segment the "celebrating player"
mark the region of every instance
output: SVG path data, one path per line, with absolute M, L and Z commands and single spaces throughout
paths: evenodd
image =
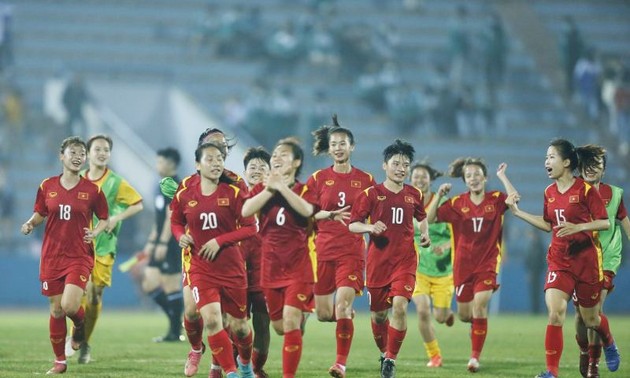
M 224 172 L 225 149 L 221 146 L 210 143 L 203 143 L 195 152 L 196 164 L 200 179 L 199 184 L 179 190 L 172 201 L 172 232 L 182 248 L 189 248 L 191 258 L 188 272 L 189 286 L 195 302 L 208 332 L 208 342 L 215 358 L 228 377 L 239 377 L 232 353 L 232 343 L 223 326 L 222 313 L 224 312 L 234 335 L 239 354 L 237 360 L 242 377 L 253 377 L 251 362 L 252 334 L 246 320 L 247 298 L 247 286 L 244 260 L 237 242 L 255 235 L 256 229 L 254 217 L 241 217 L 241 210 L 245 194 Z
M 313 309 L 313 292 L 314 274 L 307 243 L 309 219 L 317 209 L 315 193 L 296 179 L 301 170 L 304 156 L 302 148 L 294 138 L 287 138 L 279 141 L 274 148 L 271 158 L 271 171 L 265 183 L 259 183 L 251 190 L 249 199 L 243 205 L 243 216 L 259 215 L 262 243 L 261 284 L 264 290 L 270 317 L 274 330 L 280 335 L 284 335 L 284 342 L 282 354 L 283 378 L 292 378 L 296 375 L 302 352 L 302 338 L 301 325 L 304 313 L 310 313 Z
M 85 309 L 85 342 L 79 351 L 78 363 L 88 364 L 91 358 L 89 342 L 102 308 L 102 300 L 104 288 L 112 285 L 112 273 L 114 261 L 117 251 L 117 243 L 122 221 L 138 213 L 143 209 L 142 198 L 138 192 L 122 177 L 108 168 L 113 142 L 109 136 L 103 135 L 96 135 L 89 139 L 87 143 L 89 169 L 81 174 L 86 178 L 97 185 L 105 194 L 109 207 L 110 216 L 107 228 L 95 240 L 95 263 L 87 289 L 87 295 L 83 298 Z M 71 351 L 67 342 L 66 353 Z
M 449 166 L 449 176 L 463 178 L 468 191 L 454 197 L 438 206 L 439 201 L 451 188 L 450 184 L 442 184 L 438 191 L 438 201 L 432 203 L 428 209 L 429 222 L 446 222 L 451 224 L 454 244 L 454 256 L 453 263 L 454 283 L 459 320 L 472 323 L 471 336 L 471 357 L 466 367 L 471 373 L 479 370 L 479 358 L 485 342 L 487 331 L 488 304 L 493 293 L 499 288 L 496 279 L 500 266 L 502 247 L 503 216 L 507 208 L 505 202 L 506 194 L 498 191 L 486 192 L 487 169 L 482 160 L 471 158 L 458 158 Z M 507 165 L 503 164 L 498 169 L 497 174 L 509 192 L 514 191 L 510 183 L 503 175 Z
M 589 184 L 598 189 L 600 196 L 604 202 L 611 226 L 606 230 L 602 230 L 598 233 L 603 255 L 603 265 L 604 281 L 600 296 L 600 316 L 604 317 L 603 308 L 605 300 L 614 287 L 613 281 L 621 262 L 622 242 L 622 228 L 628 238 L 630 238 L 630 223 L 623 200 L 623 190 L 618 187 L 601 182 L 605 172 L 607 159 L 606 151 L 603 147 L 591 144 L 577 148 L 580 156 L 579 171 L 583 179 Z M 580 372 L 585 377 L 594 377 L 599 376 L 598 367 L 602 347 L 600 338 L 594 330 L 586 328 L 579 311 L 576 311 L 576 339 L 580 347 Z M 589 339 L 594 342 L 589 345 Z M 588 337 L 587 332 L 592 334 Z
M 169 321 L 169 329 L 165 336 L 155 338 L 154 341 L 179 341 L 181 334 L 181 320 L 183 309 L 183 304 L 181 278 L 181 251 L 176 240 L 172 237 L 169 213 L 168 209 L 171 199 L 163 195 L 158 189 L 154 200 L 155 212 L 155 222 L 150 233 L 144 250 L 149 256 L 148 265 L 145 269 L 142 285 L 143 291 L 159 305 L 166 315 Z M 162 178 L 169 177 L 177 181 L 176 173 L 180 160 L 180 153 L 174 148 L 166 148 L 157 151 L 157 171 Z
M 333 126 L 324 126 L 313 132 L 315 139 L 313 150 L 314 155 L 327 154 L 333 158 L 333 166 L 316 172 L 307 180 L 307 186 L 316 193 L 322 210 L 313 216 L 317 221 L 317 235 L 315 241 L 317 256 L 317 282 L 314 289 L 317 316 L 320 321 L 336 321 L 337 357 L 335 363 L 328 371 L 331 376 L 339 378 L 345 377 L 346 363 L 350 349 L 354 332 L 352 316 L 355 295 L 360 294 L 363 288 L 363 280 L 365 261 L 365 243 L 362 236 L 348 231 L 346 223 L 350 217 L 350 210 L 360 192 L 375 184 L 371 175 L 351 166 L 350 158 L 354 147 L 354 136 L 350 130 L 340 127 L 335 114 L 333 118 Z
M 607 365 L 611 371 L 617 370 L 620 362 L 618 351 L 609 329 L 607 318 L 599 315 L 600 305 L 600 295 L 603 284 L 603 274 L 601 262 L 601 250 L 596 231 L 608 229 L 610 224 L 604 203 L 596 189 L 580 178 L 574 177 L 573 172 L 578 168 L 580 153 L 568 140 L 556 139 L 548 146 L 545 164 L 548 177 L 555 181 L 544 190 L 543 216 L 532 215 L 519 209 L 517 205 L 519 198 L 518 193 L 510 193 L 506 202 L 515 215 L 543 231 L 552 232 L 552 238 L 547 257 L 548 267 L 547 280 L 545 286 L 545 299 L 549 314 L 549 319 L 546 331 L 545 342 L 547 371 L 538 375 L 539 378 L 551 378 L 558 377 L 560 360 L 563 349 L 563 340 L 562 327 L 565 319 L 568 300 L 574 292 L 581 317 L 586 327 L 594 329 L 600 336 L 604 346 Z M 588 171 L 594 166 L 586 165 L 582 169 Z
M 251 312 L 254 332 L 252 359 L 254 373 L 257 378 L 269 378 L 263 368 L 267 359 L 270 342 L 270 333 L 269 326 L 270 322 L 263 291 L 261 285 L 261 236 L 258 232 L 254 237 L 241 241 L 241 247 L 247 267 L 248 293 L 248 312 Z M 270 167 L 270 154 L 261 147 L 247 149 L 243 162 L 245 168 L 244 177 L 250 188 L 262 182 L 269 173 Z
M 40 280 L 42 284 L 42 294 L 50 299 L 50 319 L 49 323 L 50 339 L 55 357 L 54 365 L 46 374 L 63 374 L 67 369 L 64 341 L 67 333 L 66 316 L 73 321 L 73 334 L 70 341 L 73 350 L 79 349 L 85 342 L 85 312 L 80 303 L 94 264 L 94 253 L 93 242 L 108 226 L 108 206 L 105 196 L 99 187 L 80 176 L 80 171 L 86 160 L 87 147 L 84 141 L 77 137 L 69 137 L 61 143 L 60 154 L 63 170 L 62 175 L 46 179 L 41 183 L 37 193 L 33 215 L 21 226 L 21 233 L 28 235 L 46 219 L 40 264 Z M 96 226 L 92 228 L 94 219 L 98 220 Z
M 408 175 L 415 150 L 410 144 L 397 140 L 385 149 L 383 167 L 387 179 L 382 183 L 364 190 L 357 198 L 352 208 L 349 230 L 355 233 L 370 233 L 370 240 L 368 250 L 366 276 L 366 285 L 368 289 L 374 339 L 381 352 L 381 378 L 395 377 L 395 360 L 406 334 L 406 309 L 414 291 L 417 254 L 414 244 L 414 218 L 418 221 L 422 236 L 421 246 L 428 247 L 430 243 L 422 192 L 415 188 L 404 183 Z M 391 325 L 388 319 L 388 309 L 392 307 L 392 318 Z
M 431 306 L 433 302 L 433 314 L 437 322 L 449 326 L 453 326 L 454 316 L 450 308 L 453 295 L 453 279 L 451 259 L 451 234 L 447 223 L 433 223 L 429 225 L 429 234 L 431 241 L 431 247 L 420 247 L 422 235 L 416 221 L 415 234 L 415 242 L 419 252 L 419 262 L 416 274 L 416 284 L 412 299 L 415 303 L 419 319 L 419 329 L 429 361 L 427 367 L 435 368 L 442 366 L 442 356 L 431 320 Z M 411 168 L 411 184 L 423 193 L 423 203 L 426 209 L 434 201 L 438 201 L 438 196 L 430 190 L 432 182 L 443 174 L 426 163 L 416 163 Z M 444 203 L 447 199 L 442 197 L 439 204 Z

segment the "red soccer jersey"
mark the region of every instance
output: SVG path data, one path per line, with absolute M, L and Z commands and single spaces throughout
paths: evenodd
M 309 218 L 305 218 L 293 210 L 281 194 L 277 193 L 259 211 L 260 232 L 262 238 L 261 287 L 266 288 L 278 288 L 287 286 L 293 283 L 314 283 L 314 277 L 313 266 L 309 255 L 308 244 Z M 296 181 L 292 190 L 317 208 L 316 194 L 305 185 Z M 258 184 L 252 188 L 249 196 L 254 197 L 265 189 L 263 184 Z
M 252 292 L 261 291 L 260 272 L 261 266 L 261 252 L 262 240 L 261 235 L 258 233 L 252 237 L 242 241 L 241 244 L 241 250 L 246 264 L 248 280 L 248 291 Z
M 600 183 L 599 188 L 599 192 L 600 196 L 604 202 L 605 206 L 607 206 L 612 198 L 612 189 L 609 185 L 604 183 Z M 618 208 L 617 214 L 616 214 L 615 218 L 620 221 L 627 217 L 627 209 L 626 209 L 622 198 Z M 611 223 L 611 227 L 613 226 Z
M 484 193 L 486 198 L 477 206 L 471 201 L 469 192 L 456 196 L 445 202 L 438 209 L 436 222 L 447 222 L 451 224 L 454 245 L 453 252 L 453 269 L 455 286 L 467 281 L 472 275 L 487 272 L 493 272 L 498 273 L 501 260 L 503 221 L 503 216 L 507 209 L 505 202 L 507 195 L 498 191 Z
M 353 167 L 350 173 L 345 174 L 336 172 L 331 167 L 315 172 L 307 182 L 307 186 L 317 194 L 321 210 L 333 211 L 348 206 L 352 208 L 358 194 L 375 184 L 371 175 Z M 365 243 L 362 235 L 349 232 L 347 228 L 337 221 L 325 219 L 317 221 L 317 232 L 315 242 L 318 261 L 325 261 L 336 260 L 345 256 L 351 256 L 363 260 L 365 252 Z
M 559 192 L 556 183 L 549 185 L 544 191 L 544 205 L 543 218 L 554 228 L 560 223 L 568 222 L 576 224 L 589 222 L 601 219 L 608 219 L 604 203 L 597 190 L 591 185 L 579 178 L 575 178 L 575 183 L 563 193 Z M 601 276 L 601 249 L 596 232 L 582 232 L 564 237 L 556 237 L 556 230 L 552 229 L 552 237 L 547 259 L 550 271 L 565 270 L 576 271 L 576 263 L 580 265 L 579 272 L 584 277 L 589 277 L 596 279 Z
M 200 185 L 185 188 L 178 192 L 171 203 L 172 212 L 171 219 L 172 232 L 178 241 L 184 233 L 190 234 L 194 241 L 190 271 L 190 275 L 203 274 L 218 285 L 235 288 L 246 288 L 247 284 L 246 279 L 245 265 L 240 248 L 237 242 L 255 235 L 256 229 L 254 217 L 241 218 L 241 211 L 245 196 L 244 192 L 236 186 L 224 183 L 220 183 L 214 193 L 208 196 L 202 194 Z M 199 256 L 199 250 L 207 242 L 215 238 L 221 247 L 217 257 L 211 261 Z
M 408 274 L 415 275 L 417 267 L 417 253 L 414 242 L 414 232 L 413 217 L 419 222 L 426 218 L 421 191 L 409 185 L 404 185 L 402 190 L 398 193 L 391 192 L 382 184 L 377 184 L 365 190 L 358 196 L 352 209 L 351 222 L 364 222 L 367 218 L 373 224 L 380 220 L 387 226 L 387 230 L 379 235 L 370 235 L 366 268 L 366 286 L 374 288 L 387 286 L 398 274 Z
M 199 173 L 195 173 L 186 177 L 180 182 L 178 187 L 176 193 L 185 188 L 190 188 L 199 185 L 201 178 Z M 248 192 L 248 187 L 244 180 L 237 174 L 227 169 L 224 169 L 224 174 L 229 178 L 234 181 L 234 185 L 235 185 L 246 193 Z
M 91 228 L 93 216 L 102 219 L 108 219 L 108 207 L 106 199 L 99 187 L 83 177 L 73 189 L 65 189 L 61 184 L 59 175 L 44 180 L 40 185 L 35 202 L 34 211 L 47 218 L 44 234 L 40 264 L 40 281 L 60 279 L 77 265 L 84 266 L 91 272 L 94 264 L 94 250 L 93 243 L 85 243 L 83 239 L 85 233 L 84 228 Z

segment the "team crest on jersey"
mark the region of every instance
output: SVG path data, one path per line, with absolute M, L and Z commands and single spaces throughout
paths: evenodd
M 362 186 L 360 181 L 351 180 L 351 187 L 354 188 L 361 188 Z
M 325 183 L 327 186 L 331 186 L 334 185 L 335 181 L 333 180 L 326 180 Z
M 413 288 L 409 285 L 405 285 L 404 287 L 406 291 L 411 292 L 413 291 Z
M 596 293 L 592 295 L 591 298 L 591 299 L 596 300 L 598 298 L 599 294 L 600 293 Z
M 218 198 L 217 201 L 218 206 L 229 206 L 229 198 Z
M 80 275 L 79 277 L 82 282 L 87 282 L 87 277 L 83 276 L 85 275 Z
M 414 203 L 414 201 L 413 197 L 409 196 L 405 196 L 404 199 L 406 203 Z
M 77 198 L 81 200 L 88 200 L 89 198 L 89 194 L 85 192 L 78 192 L 78 194 Z
M 470 208 L 466 207 L 464 207 L 460 210 L 464 213 L 468 213 L 470 210 Z
M 245 312 L 247 308 L 247 306 L 245 305 L 243 306 L 239 306 L 239 310 L 242 312 Z
M 554 197 L 550 197 L 549 199 L 548 197 L 548 202 L 551 203 L 552 203 L 556 200 L 555 199 Z
M 305 302 L 307 300 L 307 296 L 303 294 L 297 294 L 297 298 L 302 302 Z
M 188 206 L 190 207 L 194 207 L 197 206 L 198 202 L 194 200 L 192 200 L 188 202 Z
M 569 197 L 569 203 L 579 203 L 579 196 L 577 195 L 573 195 Z
M 490 204 L 491 205 L 487 205 L 484 207 L 484 211 L 487 213 L 494 212 L 495 210 L 495 209 L 494 205 Z
M 484 280 L 483 283 L 488 286 L 492 285 L 493 281 L 494 280 L 488 279 L 486 280 Z
M 377 196 L 377 200 L 382 201 L 386 200 L 387 197 L 385 196 Z

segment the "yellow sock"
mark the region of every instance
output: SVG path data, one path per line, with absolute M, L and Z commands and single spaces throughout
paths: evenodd
M 85 328 L 86 342 L 89 342 L 90 338 L 92 334 L 96 323 L 101 311 L 102 307 L 102 302 L 95 305 L 85 302 L 85 322 L 84 324 Z
M 428 343 L 424 343 L 424 346 L 426 351 L 429 358 L 431 358 L 437 355 L 441 355 L 441 351 L 439 347 L 437 339 L 434 339 L 434 340 Z

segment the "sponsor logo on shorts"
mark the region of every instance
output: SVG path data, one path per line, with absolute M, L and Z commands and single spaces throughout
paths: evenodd
M 488 286 L 492 285 L 493 284 L 493 280 L 491 279 L 486 279 L 488 280 L 484 280 L 483 283 Z
M 413 289 L 410 285 L 406 285 L 405 284 L 404 289 L 409 292 L 413 291 Z
M 386 301 L 388 304 L 392 304 L 392 297 L 388 297 Z
M 355 281 L 359 278 L 355 275 L 349 275 L 348 278 L 349 279 L 352 281 Z
M 414 203 L 414 198 L 410 196 L 405 196 L 404 199 L 406 203 Z
M 300 348 L 300 346 L 298 345 L 291 345 L 284 347 L 284 349 L 287 352 L 295 352 L 299 350 Z
M 247 306 L 245 305 L 243 306 L 239 306 L 239 310 L 242 312 L 245 312 L 247 308 Z
M 80 275 L 79 277 L 82 282 L 87 282 L 87 277 L 83 276 L 85 275 Z
M 352 336 L 350 334 L 346 333 L 339 333 L 338 336 L 338 338 L 343 339 L 350 339 Z
M 333 180 L 326 180 L 325 183 L 325 185 L 330 186 L 334 185 L 335 181 Z
M 89 198 L 89 194 L 85 192 L 78 192 L 78 194 L 77 198 L 81 200 L 88 200 Z
M 579 196 L 577 195 L 573 195 L 569 197 L 569 203 L 579 203 Z
M 386 200 L 387 197 L 385 196 L 377 196 L 377 200 L 379 201 L 383 201 Z
M 307 300 L 307 296 L 303 294 L 299 293 L 301 294 L 297 294 L 297 298 L 302 302 L 305 302 Z
M 484 208 L 484 210 L 486 213 L 490 213 L 495 211 L 495 206 L 492 204 L 488 205 L 487 204 Z
M 193 200 L 192 200 L 188 202 L 188 206 L 191 207 L 195 207 L 198 203 L 197 201 Z
M 57 196 L 58 194 L 57 192 L 51 191 L 53 192 L 49 192 L 48 195 L 51 198 L 53 198 Z
M 351 187 L 354 188 L 361 188 L 362 186 L 361 182 L 359 181 L 351 180 Z
M 555 199 L 554 197 L 550 197 L 549 199 L 548 197 L 548 202 L 551 203 L 552 203 L 556 200 Z
M 600 293 L 596 293 L 592 295 L 591 298 L 591 299 L 596 300 L 598 298 L 599 294 Z
M 218 206 L 229 206 L 230 202 L 229 203 L 229 198 L 218 198 L 217 201 Z
M 460 210 L 464 213 L 466 213 L 470 211 L 470 208 L 466 207 L 464 207 Z
M 222 347 L 217 347 L 219 348 L 215 348 L 211 349 L 211 351 L 213 355 L 217 355 L 222 352 L 224 348 Z

